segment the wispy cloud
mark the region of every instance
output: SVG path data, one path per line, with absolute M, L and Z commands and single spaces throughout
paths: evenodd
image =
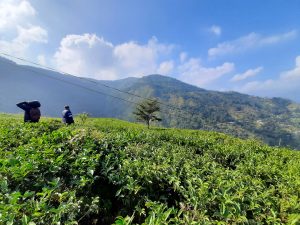
M 20 56 L 24 56 L 26 52 L 27 51 L 28 51 L 32 44 L 37 43 L 47 43 L 47 35 L 48 37 L 47 31 L 42 28 L 38 26 L 31 26 L 27 28 L 22 27 L 18 27 L 17 36 L 11 40 L 1 40 L 0 38 L 0 49 L 4 52 L 11 54 Z
M 297 35 L 297 30 L 293 30 L 286 33 L 269 36 L 265 36 L 255 33 L 251 33 L 245 36 L 239 38 L 235 40 L 221 43 L 219 44 L 215 47 L 208 50 L 208 56 L 211 57 L 215 57 L 219 56 L 233 53 L 237 53 L 248 50 L 252 48 L 257 48 L 282 42 L 285 41 L 290 40 L 296 37 Z
M 26 28 L 19 26 L 18 29 L 18 35 L 14 41 L 16 42 L 23 43 L 31 43 L 35 42 L 40 43 L 47 43 L 47 31 L 44 29 L 38 26 L 31 26 L 27 28 Z
M 31 22 L 34 20 L 36 13 L 35 9 L 32 6 L 29 1 L 23 0 L 2 0 L 0 3 L 0 49 L 4 52 L 20 56 L 25 56 L 26 52 L 29 52 L 30 47 L 37 43 L 47 43 L 48 34 L 46 30 L 40 26 L 34 25 Z
M 209 31 L 213 34 L 217 36 L 220 36 L 222 32 L 222 30 L 220 26 L 214 25 L 210 27 Z
M 38 63 L 44 66 L 47 66 L 46 58 L 45 55 L 38 55 L 37 58 Z
M 187 53 L 185 52 L 181 52 L 179 57 L 180 59 L 181 64 L 183 62 L 187 59 Z
M 165 61 L 161 63 L 160 63 L 159 67 L 157 71 L 158 74 L 171 74 L 173 72 L 174 68 L 174 61 L 172 60 L 168 60 L 170 61 Z
M 258 67 L 254 69 L 250 69 L 248 70 L 243 73 L 234 75 L 231 79 L 230 81 L 235 82 L 244 80 L 250 77 L 254 77 L 255 76 L 263 70 L 263 67 Z
M 279 96 L 287 98 L 300 102 L 299 89 L 300 91 L 300 56 L 297 56 L 295 60 L 295 67 L 290 70 L 282 72 L 277 79 L 271 79 L 263 81 L 257 81 L 249 82 L 245 85 L 239 88 L 236 88 L 236 90 L 246 93 L 270 97 Z

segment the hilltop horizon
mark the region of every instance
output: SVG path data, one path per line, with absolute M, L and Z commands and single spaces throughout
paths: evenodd
M 250 96 L 259 97 L 268 99 L 277 98 L 294 101 L 295 102 L 300 103 L 300 101 L 295 101 L 292 99 L 282 97 L 278 96 L 261 96 L 252 94 L 248 94 L 233 90 L 216 90 L 203 88 L 198 86 L 194 84 L 187 83 L 177 78 L 168 75 L 158 74 L 151 74 L 145 75 L 138 77 L 128 75 L 128 76 L 123 78 L 117 79 L 107 80 L 103 79 L 103 80 L 95 78 L 91 78 L 78 76 L 71 74 L 67 74 L 62 71 L 60 72 L 61 71 L 50 70 L 49 68 L 41 66 L 42 67 L 38 67 L 34 65 L 30 65 L 33 63 L 25 64 L 20 64 L 12 59 L 6 57 L 0 56 L 0 60 L 4 61 L 5 62 L 12 63 L 16 65 L 23 66 L 27 67 L 26 66 L 51 72 L 53 72 L 66 76 L 70 76 L 76 78 L 80 78 L 88 80 L 104 82 L 108 82 L 131 81 L 136 81 L 139 79 L 149 77 L 165 78 L 166 79 L 175 80 L 190 86 L 200 89 L 217 92 L 226 93 L 236 93 L 245 95 Z

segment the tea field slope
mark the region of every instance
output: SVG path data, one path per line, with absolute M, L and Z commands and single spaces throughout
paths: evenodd
M 143 126 L 113 119 L 89 119 L 86 123 L 65 127 L 57 119 L 43 119 L 39 124 L 23 124 L 20 116 L 0 115 L 0 224 L 172 224 L 300 224 L 300 152 L 287 149 L 270 147 L 253 140 L 241 140 L 221 133 L 200 131 L 153 128 L 149 130 Z

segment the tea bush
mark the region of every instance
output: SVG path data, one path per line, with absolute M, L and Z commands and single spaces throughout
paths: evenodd
M 0 115 L 0 224 L 158 224 L 300 224 L 300 153 L 288 149 L 269 147 L 254 140 L 241 140 L 220 133 L 199 131 L 155 128 L 148 130 L 143 126 L 112 119 L 88 119 L 85 124 L 66 126 L 53 119 L 43 119 L 39 124 L 23 124 L 19 116 Z

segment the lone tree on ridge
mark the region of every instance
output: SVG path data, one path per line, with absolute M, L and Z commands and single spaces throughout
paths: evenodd
M 152 100 L 146 100 L 138 104 L 134 112 L 133 113 L 138 121 L 146 122 L 148 129 L 149 129 L 151 120 L 152 121 L 161 121 L 161 118 L 157 117 L 156 113 L 160 112 L 160 106 L 158 101 L 154 99 Z

